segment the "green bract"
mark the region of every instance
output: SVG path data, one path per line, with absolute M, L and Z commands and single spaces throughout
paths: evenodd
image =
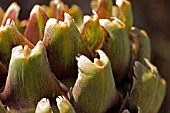
M 58 96 L 56 99 L 57 103 L 57 107 L 58 107 L 60 113 L 76 113 L 73 107 L 69 101 L 63 96 Z
M 76 26 L 73 21 L 73 20 L 69 14 L 65 13 L 64 20 L 65 21 L 58 21 L 55 19 L 49 19 L 46 24 L 44 37 L 43 42 L 47 50 L 47 55 L 49 59 L 50 65 L 53 72 L 56 76 L 58 79 L 62 79 L 67 78 L 70 76 L 77 76 L 77 72 L 76 63 L 75 57 L 79 54 L 83 54 L 86 49 L 87 48 L 83 48 L 84 46 L 84 44 L 81 38 L 81 36 Z M 69 71 L 69 72 L 67 71 L 68 69 Z
M 130 45 L 128 37 L 127 29 L 126 31 L 125 26 L 121 21 L 116 18 L 115 18 L 111 21 L 107 19 L 100 19 L 99 21 L 102 27 L 103 26 L 105 28 L 108 33 L 108 35 L 105 39 L 105 42 L 103 42 L 103 45 L 101 49 L 107 54 L 110 60 L 113 72 L 113 75 L 116 82 L 116 84 L 118 84 L 125 78 L 127 78 L 124 76 L 127 76 L 127 72 L 129 69 L 130 60 L 131 56 Z
M 0 98 L 4 104 L 8 106 L 12 111 L 16 111 L 17 113 L 21 112 L 25 112 L 29 109 L 35 109 L 35 106 L 40 99 L 44 97 L 48 97 L 51 101 L 55 101 L 55 98 L 60 95 L 66 95 L 64 91 L 61 86 L 61 84 L 55 77 L 51 71 L 47 58 L 45 48 L 42 43 L 43 42 L 39 42 L 32 50 L 27 47 L 29 46 L 25 46 L 23 49 L 22 46 L 18 46 L 13 49 L 12 56 L 10 62 L 8 73 L 8 78 L 7 76 L 6 84 L 4 90 L 0 95 Z
M 6 69 L 8 69 L 9 61 L 10 61 L 12 48 L 18 45 L 27 45 L 31 48 L 35 47 L 19 33 L 17 29 L 13 20 L 12 21 L 9 19 L 8 19 L 5 25 L 6 26 L 1 26 L 0 29 L 0 60 Z
M 36 113 L 53 113 L 52 110 L 51 106 L 50 105 L 50 101 L 48 99 L 44 98 L 42 99 L 38 102 L 35 112 Z
M 100 50 L 98 50 L 98 51 L 100 58 L 101 59 L 96 58 L 94 59 L 94 63 L 84 56 L 77 57 L 78 65 L 79 72 L 78 77 L 72 91 L 73 94 L 74 104 L 73 104 L 75 108 L 76 112 L 87 113 L 99 113 L 106 112 L 108 108 L 110 108 L 113 103 L 116 96 L 116 90 L 114 81 L 110 62 L 108 58 L 104 52 Z

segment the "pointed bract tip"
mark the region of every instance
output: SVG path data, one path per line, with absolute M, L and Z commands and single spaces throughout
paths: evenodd
M 43 41 L 38 41 L 36 45 L 43 45 Z
M 12 49 L 12 58 L 17 58 L 18 57 L 25 58 L 23 52 L 24 54 L 23 49 L 23 48 L 20 44 L 20 46 L 17 46 Z
M 135 67 L 137 67 L 141 64 L 140 63 L 139 61 L 135 61 L 134 64 Z
M 101 50 L 97 50 L 96 52 L 98 53 L 100 58 L 98 59 L 99 58 L 94 58 L 94 62 L 93 62 L 88 58 L 86 56 L 82 55 L 78 57 L 76 57 L 76 59 L 78 62 L 78 67 L 80 72 L 83 70 L 84 73 L 90 73 L 94 71 L 98 68 L 99 69 L 104 69 L 108 64 L 109 63 L 111 62 L 109 60 L 105 53 Z
M 2 25 L 5 25 L 8 18 L 10 18 L 16 21 L 18 20 L 16 20 L 17 18 L 20 10 L 20 6 L 15 2 L 13 2 L 8 8 L 4 16 L 2 21 Z
M 124 0 L 116 0 L 116 4 L 117 6 L 121 6 L 123 4 Z
M 162 78 L 161 77 L 161 82 L 165 87 L 167 85 L 166 80 Z
M 116 24 L 121 25 L 122 28 L 125 28 L 126 24 L 125 26 L 125 23 L 124 23 L 119 19 L 115 17 L 112 17 L 113 21 L 112 22 Z
M 62 0 L 53 0 L 55 4 L 59 4 L 61 1 Z
M 44 98 L 40 100 L 37 105 L 35 113 L 52 113 L 52 109 L 51 108 L 49 99 L 45 98 Z
M 106 19 L 99 19 L 99 22 L 101 26 L 105 26 L 105 24 L 111 22 L 110 20 Z
M 100 59 L 99 60 L 101 63 L 98 64 L 97 62 L 98 66 L 102 67 L 106 66 L 109 61 L 109 60 L 106 54 L 101 50 L 96 50 L 96 51 L 99 55 Z M 95 62 L 95 64 L 96 64 L 96 63 Z M 101 66 L 101 64 L 102 64 L 102 65 Z
M 15 26 L 15 24 L 14 20 L 12 20 L 9 18 L 8 18 L 5 24 L 6 27 L 11 26 Z
M 49 99 L 45 98 L 44 98 L 40 100 L 41 101 L 37 103 L 40 105 L 40 107 L 45 108 L 50 104 Z
M 55 18 L 51 18 L 47 20 L 45 28 L 45 32 L 46 32 L 48 28 L 52 25 L 54 25 L 58 22 L 57 21 Z
M 16 3 L 18 2 L 13 2 L 10 6 L 12 7 L 10 8 L 15 8 L 20 9 L 20 6 Z
M 63 100 L 65 100 L 67 99 L 63 96 L 58 96 L 56 99 L 57 105 L 59 106 Z
M 83 23 L 84 23 L 88 22 L 91 18 L 89 15 L 85 15 L 83 18 Z
M 72 22 L 73 20 L 71 16 L 67 13 L 64 13 L 64 22 L 68 23 L 66 22 Z
M 20 58 L 18 57 L 23 58 L 27 58 L 32 55 L 37 54 L 41 54 L 43 50 L 44 52 L 45 50 L 45 49 L 44 45 L 42 41 L 39 41 L 36 45 L 32 50 L 32 52 L 28 45 L 25 45 L 24 48 L 20 45 L 13 48 L 12 51 L 12 59 L 13 57 L 16 58 Z
M 35 5 L 32 10 L 30 14 L 31 15 L 35 14 L 36 13 L 40 10 L 44 10 L 40 7 L 42 6 L 36 5 Z
M 144 58 L 145 63 L 149 66 L 150 69 L 153 74 L 158 74 L 158 70 L 157 69 L 148 59 Z
M 34 48 L 33 48 L 31 53 L 30 56 L 37 54 L 37 55 L 40 54 L 41 56 L 42 53 L 46 54 L 46 50 L 42 41 L 38 41 L 38 42 Z
M 83 23 L 86 23 L 91 20 L 92 21 L 97 21 L 98 23 L 99 19 L 99 18 L 97 14 L 95 14 L 91 16 L 87 15 L 86 14 L 83 18 Z
M 135 61 L 133 67 L 134 71 L 135 70 L 141 65 L 139 61 Z
M 56 99 L 58 110 L 59 108 L 60 113 L 75 113 L 75 111 L 70 102 L 63 96 L 58 96 Z

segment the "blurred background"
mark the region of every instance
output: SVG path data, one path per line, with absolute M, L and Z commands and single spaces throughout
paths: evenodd
M 154 2 L 151 0 L 130 0 L 132 4 L 133 11 L 134 17 L 134 26 L 138 27 L 138 28 L 146 30 L 151 40 L 152 46 L 152 63 L 157 66 L 158 69 L 163 78 L 165 78 L 167 82 L 167 92 L 166 97 L 162 106 L 159 113 L 170 113 L 170 107 L 169 109 L 170 101 L 170 84 L 169 86 L 170 80 L 170 30 L 170 12 L 169 14 L 170 9 L 169 4 L 170 6 L 170 1 L 168 0 L 154 0 Z M 50 1 L 51 0 L 0 0 L 0 5 L 5 11 L 7 8 L 11 3 L 15 1 L 21 6 L 21 10 L 19 15 L 19 19 L 21 20 L 29 18 L 29 14 L 31 10 L 35 4 L 44 4 L 48 5 Z M 70 6 L 72 5 L 70 4 L 75 4 L 79 5 L 84 12 L 84 14 L 90 14 L 91 10 L 89 6 L 90 2 L 90 0 L 63 0 L 64 2 Z

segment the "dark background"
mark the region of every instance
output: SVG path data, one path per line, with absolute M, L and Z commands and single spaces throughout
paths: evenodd
M 152 46 L 152 63 L 157 66 L 158 69 L 161 75 L 166 79 L 167 83 L 167 92 L 166 97 L 162 106 L 160 110 L 160 113 L 169 113 L 170 111 L 169 104 L 170 106 L 170 84 L 169 86 L 170 80 L 170 74 L 169 76 L 170 70 L 170 20 L 170 1 L 166 0 L 130 0 L 132 4 L 133 11 L 134 17 L 134 26 L 138 27 L 138 28 L 146 30 L 151 40 Z M 15 1 L 21 6 L 21 10 L 19 16 L 20 20 L 29 18 L 29 14 L 31 10 L 35 4 L 49 4 L 50 0 L 4 0 L 0 0 L 0 6 L 5 10 L 11 3 Z M 84 14 L 90 14 L 91 12 L 89 5 L 90 4 L 90 0 L 62 0 L 67 4 L 75 4 L 79 5 L 84 12 Z

